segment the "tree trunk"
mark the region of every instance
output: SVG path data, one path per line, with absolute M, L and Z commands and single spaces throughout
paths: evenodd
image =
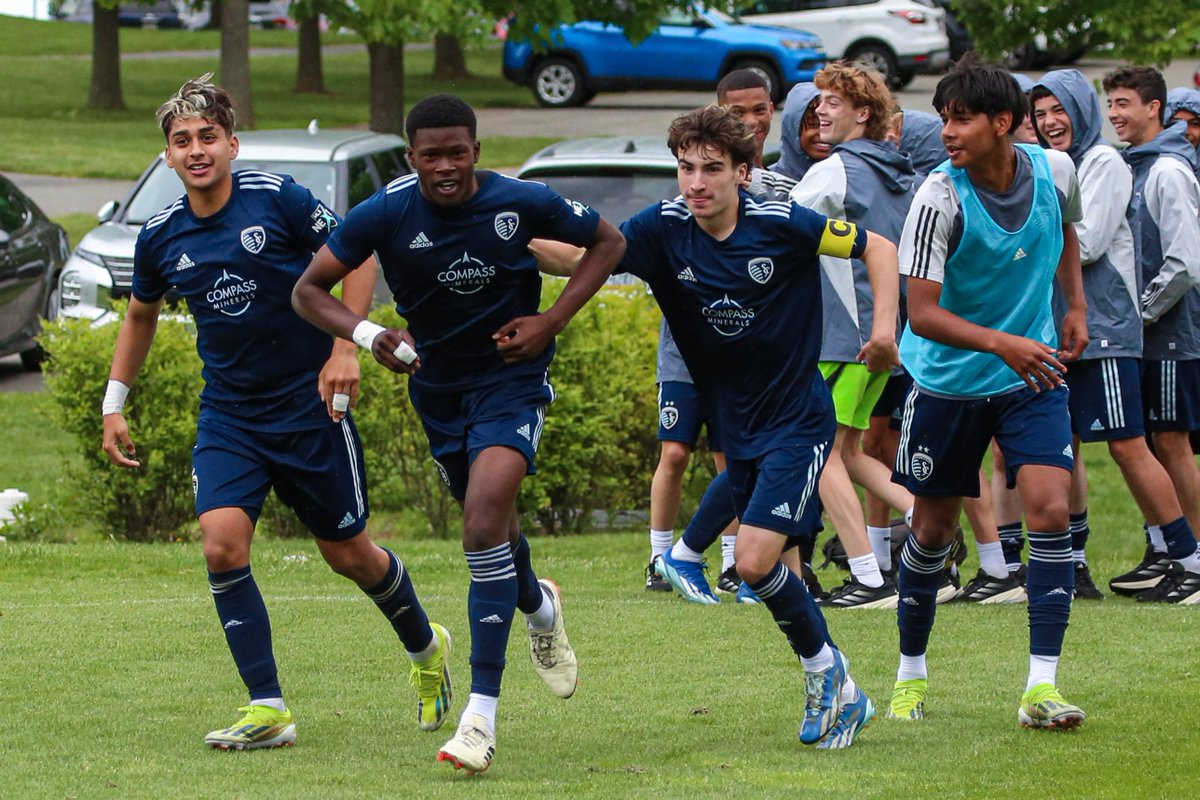
M 465 78 L 469 75 L 465 61 L 465 55 L 460 43 L 456 37 L 450 34 L 436 33 L 434 43 L 435 58 L 433 72 L 433 79 L 452 79 Z
M 216 30 L 221 28 L 222 14 L 222 0 L 211 0 L 210 7 L 210 19 L 206 27 L 207 29 Z
M 120 72 L 120 53 L 117 6 L 109 8 L 98 2 L 93 2 L 92 69 L 88 108 L 104 110 L 125 110 Z
M 370 82 L 370 129 L 376 132 L 403 135 L 403 122 L 404 102 L 403 91 L 404 81 L 403 44 L 392 45 L 373 42 L 368 42 Z
M 298 61 L 296 82 L 294 91 L 298 93 L 326 93 L 323 78 L 322 55 L 320 32 L 320 16 L 316 13 L 298 19 Z
M 238 129 L 250 129 L 255 127 L 251 90 L 249 54 L 248 0 L 222 0 L 220 74 L 221 84 L 231 97 L 236 113 Z

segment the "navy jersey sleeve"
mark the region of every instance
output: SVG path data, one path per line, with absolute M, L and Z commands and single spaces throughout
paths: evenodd
M 138 236 L 135 247 L 131 291 L 134 298 L 145 303 L 154 303 L 163 297 L 170 288 L 156 253 L 152 233 L 144 226 Z
M 827 217 L 793 202 L 792 209 L 792 219 L 798 239 L 797 245 L 809 252 L 841 258 L 852 258 L 861 259 L 866 247 L 867 234 L 865 229 L 861 229 L 853 223 Z
M 281 176 L 285 179 L 279 195 L 281 210 L 297 245 L 303 247 L 315 253 L 330 237 L 331 233 L 341 225 L 342 221 L 331 209 L 315 197 L 309 189 L 296 183 L 290 176 Z
M 663 241 L 663 235 L 659 229 L 661 224 L 661 208 L 658 202 L 639 212 L 621 224 L 620 229 L 626 240 L 627 246 L 622 260 L 614 270 L 614 274 L 628 273 L 649 282 L 657 270 L 663 266 L 666 260 L 660 251 Z
M 600 216 L 595 210 L 581 203 L 563 197 L 545 185 L 537 184 L 539 190 L 534 193 L 534 201 L 532 228 L 534 237 L 561 241 L 578 246 L 587 246 L 593 243 Z
M 386 203 L 387 197 L 386 187 L 352 209 L 328 237 L 325 242 L 334 256 L 346 266 L 353 269 L 365 261 L 375 250 L 378 243 L 384 240 L 385 232 L 391 229 L 392 225 L 388 223 Z

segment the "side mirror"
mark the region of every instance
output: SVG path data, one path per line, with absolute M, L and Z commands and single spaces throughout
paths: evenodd
M 108 222 L 114 218 L 120 206 L 119 202 L 115 200 L 111 200 L 106 203 L 98 210 L 97 215 L 98 222 L 102 224 Z

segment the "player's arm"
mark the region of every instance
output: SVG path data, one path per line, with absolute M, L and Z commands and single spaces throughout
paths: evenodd
M 1056 278 L 1068 308 L 1062 323 L 1058 356 L 1063 361 L 1076 360 L 1081 356 L 1089 341 L 1086 323 L 1086 304 L 1081 271 L 1079 243 L 1074 224 L 1066 223 L 1063 227 L 1063 247 L 1056 273 Z
M 568 243 L 545 239 L 532 239 L 527 246 L 537 261 L 539 270 L 545 274 L 561 277 L 570 277 L 574 272 L 585 252 L 585 248 L 579 247 Z
M 615 227 L 604 219 L 600 219 L 592 242 L 587 248 L 559 297 L 551 307 L 541 314 L 517 318 L 506 324 L 492 335 L 503 361 L 510 364 L 531 360 L 544 351 L 554 337 L 563 330 L 568 322 L 605 282 L 625 252 L 625 239 Z
M 1158 225 L 1163 263 L 1158 273 L 1147 283 L 1142 295 L 1142 318 L 1144 323 L 1153 323 L 1162 317 L 1190 290 L 1200 282 L 1200 214 L 1196 181 L 1181 168 L 1165 170 L 1145 188 L 1147 210 Z
M 350 341 L 371 351 L 376 360 L 394 372 L 412 374 L 420 365 L 414 350 L 415 341 L 407 331 L 385 328 L 369 321 L 363 312 L 354 310 L 331 294 L 333 287 L 346 278 L 352 270 L 337 258 L 326 244 L 317 253 L 293 289 L 292 304 L 295 311 L 303 318 L 334 336 Z M 366 288 L 351 286 L 351 292 Z
M 896 339 L 899 293 L 899 278 L 897 250 L 894 244 L 883 236 L 867 230 L 867 244 L 861 259 L 866 266 L 873 299 L 873 322 L 869 340 L 859 353 L 856 359 L 866 365 L 870 372 L 884 372 L 899 364 L 899 357 Z
M 130 301 L 118 335 L 102 410 L 103 418 L 102 448 L 109 459 L 117 465 L 132 468 L 140 466 L 140 462 L 134 459 L 135 450 L 123 412 L 125 399 L 148 355 L 156 332 L 158 318 L 162 305 L 162 299 L 152 302 L 143 302 L 134 297 Z
M 339 421 L 344 418 L 347 410 L 353 410 L 357 404 L 361 375 L 354 342 L 335 336 L 330 357 L 321 370 L 318 380 L 318 390 L 332 419 Z M 347 308 L 365 318 L 370 309 L 377 269 L 375 258 L 371 256 L 357 268 L 349 272 L 342 282 L 342 302 Z

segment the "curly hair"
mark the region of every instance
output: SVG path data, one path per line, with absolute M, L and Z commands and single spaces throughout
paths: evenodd
M 726 107 L 712 104 L 675 118 L 669 127 L 667 145 L 677 158 L 681 151 L 699 146 L 712 148 L 730 155 L 734 167 L 740 164 L 753 165 L 757 154 L 757 145 L 750 129 Z
M 171 126 L 177 118 L 188 119 L 201 118 L 221 127 L 230 135 L 234 134 L 235 124 L 235 114 L 231 99 L 224 90 L 212 82 L 213 73 L 209 72 L 186 82 L 181 86 L 177 93 L 164 102 L 156 111 L 156 118 L 165 136 L 169 138 Z
M 890 124 L 895 101 L 880 74 L 874 69 L 864 68 L 846 61 L 835 61 L 816 73 L 814 84 L 820 90 L 830 90 L 845 97 L 856 108 L 868 107 L 870 113 L 863 135 L 868 139 L 885 140 Z

